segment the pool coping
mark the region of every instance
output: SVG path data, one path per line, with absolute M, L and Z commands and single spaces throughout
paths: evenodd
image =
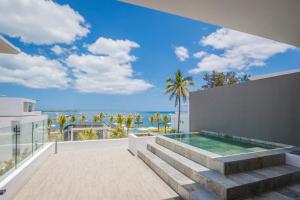
M 273 164 L 277 162 L 280 164 L 285 162 L 285 153 L 292 151 L 293 146 L 281 144 L 277 148 L 273 149 L 261 150 L 263 151 L 244 153 L 231 155 L 227 156 L 223 156 L 188 144 L 186 144 L 165 136 L 156 136 L 156 142 L 172 150 L 177 153 L 182 155 L 194 161 L 211 169 L 216 170 L 223 174 L 228 174 L 242 172 L 242 168 L 249 170 L 259 167 L 258 162 L 262 165 L 268 166 Z M 212 132 L 206 132 L 206 134 L 210 133 L 217 134 Z M 272 143 L 273 146 L 278 143 Z M 189 134 L 195 134 L 195 132 Z M 249 139 L 246 141 L 252 141 Z M 253 142 L 258 140 L 252 140 Z M 242 139 L 245 141 L 245 138 Z M 275 159 L 275 161 L 272 160 Z

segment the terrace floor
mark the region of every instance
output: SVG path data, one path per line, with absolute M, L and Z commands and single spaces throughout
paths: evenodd
M 135 199 L 139 200 L 144 199 L 158 200 L 167 199 L 180 199 L 176 193 L 165 183 L 149 168 L 139 159 L 131 155 L 127 150 L 127 140 L 120 145 L 101 145 L 106 148 L 98 148 L 95 146 L 91 148 L 67 148 L 57 154 L 50 156 L 47 160 L 35 173 L 32 177 L 16 195 L 14 199 L 19 200 L 80 200 L 87 199 L 91 200 L 96 199 L 115 199 L 130 200 Z

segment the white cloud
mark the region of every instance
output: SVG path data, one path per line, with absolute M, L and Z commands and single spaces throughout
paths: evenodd
M 27 87 L 34 88 L 64 88 L 68 86 L 69 80 L 67 76 L 67 70 L 59 61 L 51 60 L 43 56 L 33 56 L 23 53 L 16 55 L 0 54 L 0 82 L 5 83 L 14 83 L 22 85 Z
M 128 40 L 112 40 L 114 39 L 99 37 L 93 44 L 89 45 L 87 45 L 88 50 L 92 53 L 97 55 L 101 55 L 108 56 L 116 58 L 119 62 L 123 63 L 135 61 L 136 57 L 129 54 L 132 49 L 135 48 L 139 48 L 139 45 L 135 42 Z
M 55 53 L 56 55 L 60 55 L 67 51 L 67 49 L 66 48 L 62 48 L 62 47 L 58 45 L 54 45 L 51 49 L 51 51 Z
M 285 44 L 280 43 L 267 39 L 232 30 L 222 28 L 206 37 L 202 38 L 200 43 L 205 46 L 210 46 L 217 50 L 221 50 L 224 52 L 220 55 L 212 54 L 208 54 L 204 56 L 202 60 L 198 63 L 196 68 L 189 71 L 192 73 L 199 73 L 205 71 L 210 71 L 214 70 L 219 71 L 240 70 L 244 70 L 253 67 L 257 67 L 264 66 L 266 61 L 267 60 L 276 54 L 283 53 L 289 49 L 292 49 L 296 47 Z
M 72 54 L 66 60 L 66 64 L 71 67 L 75 78 L 74 83 L 74 88 L 81 92 L 90 93 L 119 94 L 131 94 L 149 89 L 149 88 L 154 87 L 149 83 L 141 79 L 137 79 L 133 77 L 133 70 L 131 64 L 136 58 L 129 54 L 132 49 L 140 46 L 136 43 L 128 40 L 114 40 L 107 38 L 99 38 L 96 42 L 90 45 L 87 45 L 88 50 L 97 55 L 87 54 L 80 55 Z
M 184 61 L 189 58 L 189 54 L 187 49 L 185 47 L 181 46 L 175 48 L 175 53 L 177 57 L 180 61 Z
M 19 38 L 26 43 L 42 44 L 65 43 L 71 43 L 78 38 L 86 36 L 89 31 L 87 24 L 82 16 L 68 5 L 61 5 L 51 0 L 1 0 L 0 13 L 0 32 L 1 32 L 10 36 Z
M 192 55 L 196 58 L 201 58 L 207 55 L 207 52 L 201 51 L 195 53 Z

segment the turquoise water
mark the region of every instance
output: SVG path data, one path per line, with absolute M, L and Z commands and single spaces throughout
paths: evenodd
M 126 111 L 127 112 L 121 111 L 106 111 L 108 112 L 104 112 L 107 117 L 104 120 L 104 122 L 108 123 L 108 117 L 112 114 L 116 116 L 119 113 L 126 115 L 130 114 L 130 113 L 134 115 L 139 114 L 142 116 L 142 121 L 143 123 L 139 125 L 139 127 L 150 127 L 152 126 L 149 122 L 148 119 L 150 116 L 155 114 L 158 112 L 162 115 L 167 114 L 172 114 L 175 112 L 158 111 L 139 111 L 141 112 L 135 111 L 130 112 Z M 101 110 L 97 111 L 99 110 L 92 111 L 88 110 L 89 111 L 81 110 L 83 111 L 69 112 L 44 112 L 44 114 L 47 114 L 50 119 L 54 119 L 60 114 L 64 114 L 69 116 L 71 115 L 75 115 L 79 117 L 82 113 L 83 114 L 87 116 L 87 121 L 90 122 L 91 122 L 94 115 L 99 114 L 100 111 L 101 113 Z M 53 125 L 53 129 L 59 129 L 58 125 L 55 122 Z M 156 125 L 156 123 L 154 123 L 153 126 L 157 126 Z M 136 125 L 135 125 L 136 129 L 138 126 Z
M 166 135 L 166 137 L 171 138 L 180 142 L 188 144 L 208 151 L 214 153 L 225 156 L 227 155 L 231 155 L 245 153 L 256 152 L 269 149 L 273 149 L 275 148 L 270 146 L 259 144 L 253 144 L 234 140 L 229 138 L 223 137 L 209 136 L 201 134 L 174 134 L 170 135 Z

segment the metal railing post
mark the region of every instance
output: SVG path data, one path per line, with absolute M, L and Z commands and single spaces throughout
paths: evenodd
M 55 154 L 57 154 L 57 146 L 58 136 L 56 136 L 55 139 Z

